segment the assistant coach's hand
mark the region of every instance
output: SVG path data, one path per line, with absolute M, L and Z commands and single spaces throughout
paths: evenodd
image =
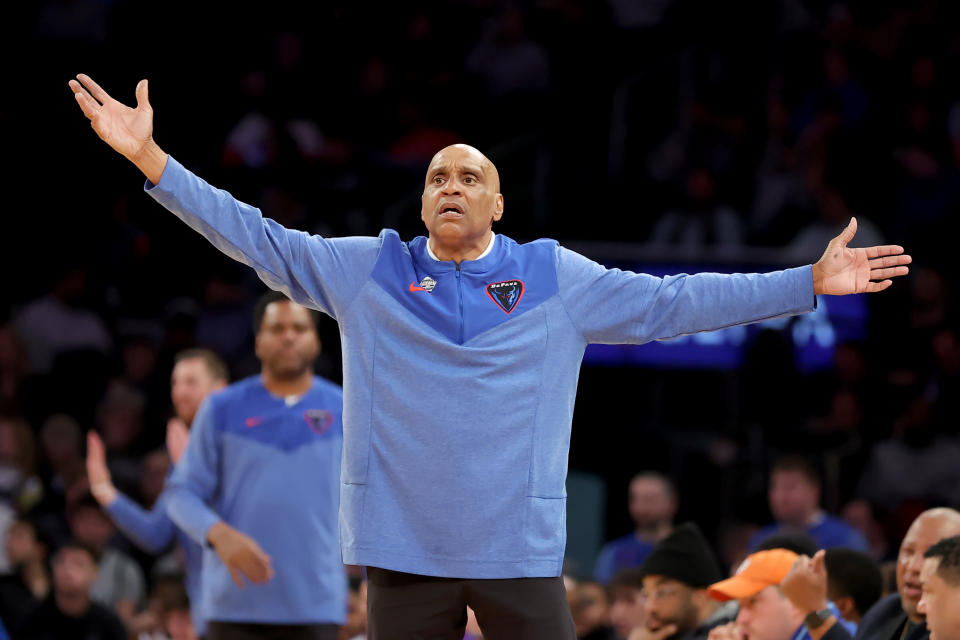
M 221 521 L 213 525 L 208 532 L 208 540 L 215 549 L 221 560 L 230 572 L 233 579 L 239 588 L 244 588 L 245 584 L 243 579 L 243 575 L 255 584 L 263 584 L 269 581 L 274 575 L 270 558 L 253 539 Z
M 153 141 L 153 110 L 149 102 L 147 80 L 141 80 L 136 87 L 137 107 L 132 109 L 114 99 L 86 74 L 78 74 L 77 79 L 68 82 L 77 102 L 100 138 L 139 168 L 154 185 L 159 182 L 166 164 L 167 156 Z

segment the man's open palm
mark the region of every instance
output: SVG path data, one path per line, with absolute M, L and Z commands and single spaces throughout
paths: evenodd
M 71 80 L 67 83 L 73 91 L 78 104 L 91 123 L 98 136 L 118 152 L 134 161 L 152 138 L 153 126 L 153 111 L 148 99 L 148 80 L 141 80 L 136 87 L 137 108 L 131 108 L 115 100 L 87 75 L 79 74 L 76 80 Z
M 851 248 L 847 246 L 857 232 L 856 218 L 852 218 L 847 227 L 829 243 L 822 257 L 813 267 L 815 294 L 842 295 L 857 293 L 882 291 L 892 284 L 891 278 L 907 274 L 912 257 L 903 253 L 903 247 L 896 245 L 887 245 L 864 248 Z

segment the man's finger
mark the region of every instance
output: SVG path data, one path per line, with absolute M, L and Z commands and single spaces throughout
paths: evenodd
M 821 549 L 814 556 L 812 562 L 812 568 L 815 573 L 820 574 L 825 572 L 825 551 Z
M 95 101 L 85 92 L 75 92 L 75 98 L 84 114 L 88 119 L 93 120 L 97 115 L 101 106 Z
M 872 258 L 869 261 L 871 268 L 886 267 L 911 264 L 912 262 L 912 257 L 906 253 L 901 255 L 885 255 Z
M 894 277 L 907 275 L 909 271 L 908 267 L 904 266 L 895 267 L 876 269 L 872 269 L 870 275 L 871 280 L 886 279 Z
M 93 97 L 97 99 L 101 104 L 111 99 L 109 95 L 95 82 L 90 77 L 85 74 L 78 74 L 77 79 L 89 90 Z
M 903 254 L 904 248 L 899 245 L 878 245 L 880 246 L 875 246 L 864 248 L 868 258 L 872 259 L 887 256 L 894 256 Z
M 865 288 L 864 287 L 864 292 L 871 293 L 883 291 L 887 288 L 892 285 L 892 280 L 884 280 L 880 282 L 868 282 Z

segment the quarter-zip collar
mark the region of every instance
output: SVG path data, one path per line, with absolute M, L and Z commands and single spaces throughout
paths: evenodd
M 411 253 L 418 265 L 428 273 L 432 272 L 439 273 L 457 270 L 457 263 L 452 260 L 443 261 L 438 259 L 430 248 L 428 239 L 422 235 L 408 242 Z M 466 273 L 483 273 L 491 270 L 502 260 L 506 246 L 498 234 L 493 234 L 487 248 L 475 260 L 462 260 L 459 269 Z

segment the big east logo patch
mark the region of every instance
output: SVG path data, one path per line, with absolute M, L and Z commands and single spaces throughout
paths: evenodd
M 518 280 L 509 280 L 486 285 L 486 293 L 505 313 L 510 314 L 516 307 L 523 295 L 524 289 L 523 281 Z

